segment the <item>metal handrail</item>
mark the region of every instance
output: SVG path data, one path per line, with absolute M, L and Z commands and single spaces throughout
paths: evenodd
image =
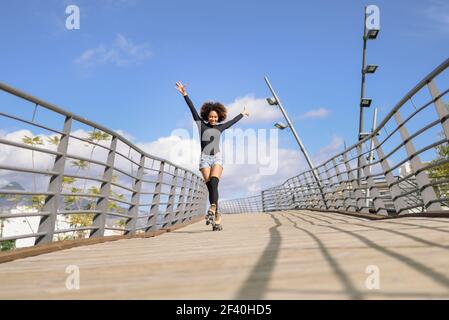
M 204 214 L 207 198 L 207 191 L 203 179 L 200 175 L 167 160 L 147 153 L 118 133 L 94 122 L 0 82 L 0 90 L 16 98 L 31 102 L 36 111 L 40 107 L 65 117 L 62 131 L 34 121 L 30 121 L 19 116 L 0 112 L 0 117 L 45 130 L 60 137 L 56 150 L 50 149 L 0 138 L 0 145 L 42 153 L 54 158 L 53 169 L 47 170 L 0 163 L 0 169 L 18 173 L 46 176 L 51 178 L 46 191 L 26 190 L 12 190 L 0 189 L 0 196 L 23 196 L 29 201 L 36 200 L 40 205 L 30 205 L 31 212 L 0 212 L 0 220 L 11 221 L 16 218 L 41 218 L 37 232 L 4 236 L 0 235 L 0 245 L 6 241 L 15 241 L 20 239 L 35 238 L 34 244 L 47 243 L 58 240 L 58 235 L 78 233 L 79 237 L 104 237 L 106 230 L 131 234 L 156 230 L 164 227 L 186 222 L 196 216 Z M 106 160 L 98 160 L 93 157 L 88 158 L 68 151 L 69 139 L 74 139 L 87 143 L 93 148 L 100 148 L 107 153 Z M 108 135 L 108 145 L 71 134 L 73 120 Z M 91 171 L 86 174 L 69 172 L 65 167 L 70 159 L 80 161 L 84 161 L 90 165 L 97 165 L 104 169 L 102 177 L 94 176 Z M 91 193 L 81 189 L 69 192 L 63 189 L 65 177 L 77 180 L 82 180 L 102 184 L 98 188 L 99 193 Z M 56 224 L 63 218 L 76 215 L 91 216 L 91 224 L 86 226 L 71 225 L 67 228 L 59 229 Z M 73 198 L 77 201 L 92 201 L 93 208 L 86 209 L 78 208 L 62 208 L 61 206 L 67 197 Z M 106 220 L 112 216 L 120 220 L 125 226 L 109 226 Z M 131 165 L 131 171 L 125 170 L 113 160 L 117 159 Z M 114 172 L 122 175 L 128 182 L 112 181 Z M 118 142 L 129 149 L 128 156 L 116 148 Z M 120 207 L 120 213 L 110 209 L 109 204 Z M 127 196 L 115 194 L 114 187 L 121 192 L 128 192 Z M 140 162 L 130 156 L 131 152 L 140 158 Z M 144 177 L 151 172 L 151 180 Z M 146 213 L 143 207 L 149 207 Z
M 449 91 L 447 87 L 440 94 L 434 80 L 449 67 L 449 59 L 446 59 L 408 92 L 390 111 L 377 127 L 367 136 L 314 168 L 319 177 L 319 185 L 311 177 L 313 172 L 309 170 L 288 179 L 279 185 L 263 190 L 258 198 L 264 212 L 296 208 L 305 208 L 325 210 L 344 210 L 376 213 L 381 215 L 414 213 L 421 207 L 420 212 L 449 210 L 449 206 L 442 191 L 448 189 L 448 182 L 440 177 L 434 178 L 429 173 L 435 169 L 449 163 L 448 158 L 438 158 L 424 164 L 419 158 L 428 151 L 449 144 L 449 108 L 445 106 L 443 99 Z M 408 101 L 412 101 L 413 97 L 422 91 L 427 86 L 431 99 L 402 119 L 401 112 Z M 219 205 L 226 207 L 229 213 L 243 212 L 251 200 L 248 198 L 223 201 Z M 426 141 L 424 146 L 415 147 L 416 141 L 436 128 L 445 134 L 442 138 Z M 394 122 L 395 128 L 380 142 L 377 137 L 389 122 Z M 395 176 L 394 171 L 409 163 L 411 172 L 402 177 Z M 429 121 L 423 115 L 424 111 L 434 105 L 437 117 Z M 414 118 L 427 123 L 409 133 L 408 127 Z M 372 152 L 377 153 L 377 160 L 366 163 L 364 158 Z M 389 146 L 396 135 L 400 137 L 400 144 Z M 325 201 L 320 200 L 321 185 L 323 190 Z M 405 158 L 401 158 L 399 150 L 407 153 Z M 396 158 L 400 158 L 395 163 L 389 163 Z M 362 172 L 358 179 L 357 172 Z M 409 185 L 405 191 L 404 184 Z M 360 161 L 360 166 L 354 163 Z M 327 203 L 327 209 L 323 202 Z

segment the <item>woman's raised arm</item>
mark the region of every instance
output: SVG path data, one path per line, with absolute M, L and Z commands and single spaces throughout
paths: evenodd
M 249 112 L 246 109 L 246 107 L 244 107 L 244 110 L 238 115 L 231 120 L 220 125 L 221 129 L 224 130 L 228 129 L 230 127 L 243 118 L 243 116 L 249 116 Z
M 178 81 L 176 84 L 176 89 L 183 95 L 185 100 L 191 111 L 193 117 L 195 121 L 201 121 L 201 119 L 193 104 L 188 95 L 186 91 L 185 87 L 182 83 Z

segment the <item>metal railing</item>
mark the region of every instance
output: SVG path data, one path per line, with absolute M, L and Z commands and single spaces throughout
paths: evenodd
M 113 234 L 131 235 L 156 230 L 191 220 L 195 216 L 203 215 L 206 209 L 207 191 L 202 177 L 169 161 L 148 154 L 119 134 L 100 125 L 15 89 L 0 82 L 0 113 L 1 129 L 12 128 L 16 130 L 14 135 L 0 132 L 0 147 L 2 151 L 0 158 L 0 181 L 10 183 L 0 190 L 0 244 L 21 239 L 34 239 L 34 244 L 48 243 L 53 241 L 76 238 L 97 237 Z M 9 224 L 14 224 L 21 232 L 10 235 L 4 234 Z M 31 232 L 22 232 L 26 227 Z M 32 225 L 33 219 L 36 225 L 34 229 Z M 25 116 L 27 110 L 31 116 Z
M 245 212 L 248 202 L 252 202 L 252 207 L 261 207 L 263 212 L 283 210 L 295 208 L 308 209 L 353 211 L 386 215 L 394 215 L 427 212 L 441 212 L 449 208 L 449 108 L 443 100 L 448 91 L 448 80 L 449 74 L 445 72 L 449 65 L 448 58 L 420 82 L 396 104 L 374 131 L 363 139 L 314 168 L 318 174 L 325 197 L 321 196 L 320 189 L 310 170 L 288 179 L 280 185 L 262 191 L 258 198 L 239 199 L 220 202 L 220 206 L 225 207 L 227 212 Z M 437 88 L 436 81 L 444 82 L 445 88 L 441 93 Z M 370 152 L 374 152 L 375 160 L 370 159 Z M 361 174 L 358 180 L 357 173 L 360 169 Z
M 224 201 L 220 202 L 220 212 L 227 214 L 238 213 L 257 213 L 263 211 L 261 196 L 256 196 L 238 199 L 234 199 L 231 201 Z

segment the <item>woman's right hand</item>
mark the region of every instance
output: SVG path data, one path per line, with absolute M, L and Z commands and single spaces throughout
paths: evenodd
M 187 94 L 185 87 L 179 80 L 176 84 L 176 89 L 184 96 L 188 95 Z

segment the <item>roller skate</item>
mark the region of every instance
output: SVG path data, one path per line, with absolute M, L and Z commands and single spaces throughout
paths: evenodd
M 215 213 L 217 209 L 215 204 L 211 204 L 208 210 L 205 218 L 206 220 L 206 225 L 213 224 L 213 222 L 215 218 Z
M 223 228 L 221 222 L 221 215 L 218 211 L 218 208 L 216 208 L 215 215 L 214 219 L 212 223 L 213 231 L 221 231 Z

